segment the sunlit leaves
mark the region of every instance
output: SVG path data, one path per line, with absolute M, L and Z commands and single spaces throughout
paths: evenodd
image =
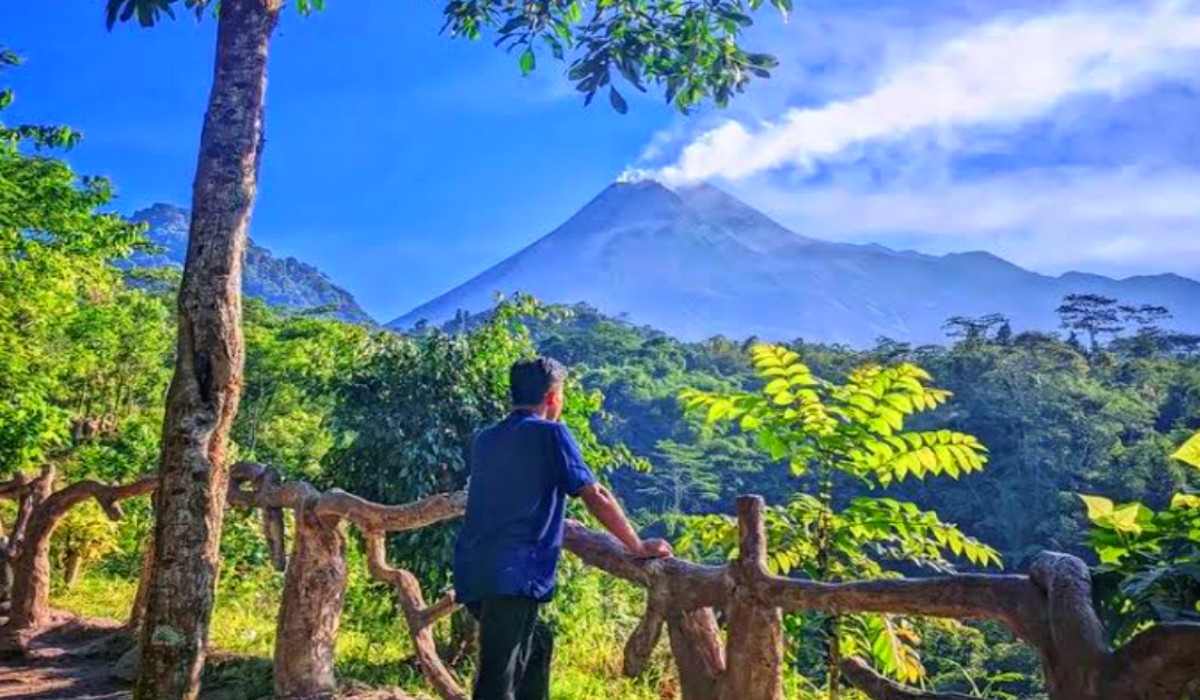
M 1169 507 L 1156 512 L 1137 502 L 1120 504 L 1098 496 L 1082 496 L 1092 528 L 1089 537 L 1089 544 L 1102 562 L 1095 575 L 1102 611 L 1118 639 L 1124 639 L 1150 621 L 1200 621 L 1200 496 L 1183 493 L 1174 496 Z
M 911 477 L 944 476 L 954 478 L 981 470 L 986 462 L 986 449 L 973 435 L 947 430 L 904 433 L 905 421 L 914 413 L 935 409 L 949 399 L 949 392 L 928 385 L 931 378 L 922 368 L 907 363 L 889 367 L 869 365 L 853 370 L 842 385 L 818 379 L 795 352 L 781 346 L 761 344 L 751 348 L 751 360 L 763 383 L 761 392 L 724 395 L 685 390 L 681 398 L 686 409 L 703 417 L 708 425 L 734 424 L 744 431 L 755 432 L 763 449 L 776 461 L 788 456 L 793 473 L 802 473 L 811 459 L 825 459 L 832 467 L 882 486 Z
M 1200 470 L 1200 433 L 1197 433 L 1182 445 L 1172 456 L 1173 458 Z
M 680 395 L 684 409 L 710 428 L 737 429 L 755 436 L 762 450 L 774 461 L 786 462 L 791 473 L 798 476 L 815 471 L 820 483 L 820 494 L 795 493 L 787 504 L 770 506 L 765 513 L 769 549 L 768 566 L 774 573 L 831 581 L 889 576 L 889 567 L 902 562 L 951 572 L 955 558 L 982 567 L 1002 564 L 998 552 L 914 504 L 888 498 L 854 498 L 839 509 L 833 494 L 834 476 L 840 473 L 880 488 L 911 477 L 944 476 L 954 478 L 983 469 L 987 449 L 972 435 L 949 430 L 905 431 L 906 421 L 914 414 L 935 409 L 947 401 L 951 393 L 932 386 L 929 374 L 915 364 L 865 365 L 850 371 L 841 383 L 819 378 L 794 350 L 778 345 L 759 344 L 749 351 L 760 389 L 734 393 L 687 390 Z M 873 616 L 852 616 L 843 632 L 845 648 L 872 658 L 878 669 L 907 683 L 921 679 L 924 670 L 914 646 L 918 639 L 903 620 Z M 708 557 L 736 548 L 736 523 L 725 517 L 692 518 L 680 550 Z
M 841 622 L 843 652 L 848 656 L 863 656 L 871 659 L 879 671 L 903 683 L 916 684 L 926 675 L 918 649 L 921 639 L 911 622 L 906 619 L 890 615 L 857 614 L 845 616 Z

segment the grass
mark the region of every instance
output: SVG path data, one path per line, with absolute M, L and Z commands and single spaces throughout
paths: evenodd
M 554 700 L 670 700 L 678 696 L 664 643 L 643 679 L 632 680 L 621 677 L 623 645 L 642 610 L 644 595 L 633 587 L 569 562 L 563 566 L 571 581 L 544 613 L 556 632 Z M 224 572 L 217 596 L 211 635 L 214 648 L 220 653 L 248 657 L 236 663 L 215 663 L 209 671 L 205 684 L 219 700 L 257 700 L 270 695 L 269 667 L 282 586 L 282 576 L 263 567 Z M 411 660 L 411 648 L 390 591 L 372 583 L 352 564 L 337 651 L 337 671 L 342 682 L 375 687 L 395 687 L 421 697 L 435 697 Z M 116 576 L 96 566 L 83 574 L 71 590 L 54 587 L 52 605 L 78 615 L 122 619 L 128 615 L 136 590 L 136 578 Z M 459 677 L 465 685 L 470 673 L 469 661 L 459 669 Z

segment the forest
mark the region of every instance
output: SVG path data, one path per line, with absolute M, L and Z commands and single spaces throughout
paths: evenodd
M 1090 565 L 1096 611 L 1112 644 L 1124 644 L 1151 629 L 1200 619 L 1200 444 L 1200 339 L 1170 331 L 1170 309 L 1126 306 L 1121 300 L 1075 294 L 1062 299 L 1060 332 L 1015 328 L 1001 316 L 947 319 L 945 345 L 914 347 L 884 337 L 868 350 L 805 341 L 714 338 L 689 344 L 583 306 L 555 307 L 524 296 L 500 300 L 494 312 L 402 334 L 330 318 L 325 308 L 295 313 L 248 300 L 241 311 L 246 357 L 241 402 L 232 423 L 228 463 L 269 465 L 281 479 L 346 491 L 383 504 L 403 504 L 459 490 L 466 484 L 464 451 L 474 431 L 506 414 L 506 369 L 516 359 L 543 352 L 572 368 L 566 417 L 592 466 L 603 473 L 643 528 L 675 541 L 682 558 L 714 565 L 751 556 L 746 522 L 759 522 L 767 541 L 756 550 L 772 573 L 822 585 L 958 573 L 1043 572 L 1045 549 L 1079 556 Z M 111 183 L 77 175 L 54 151 L 75 146 L 79 135 L 65 127 L 0 127 L 0 480 L 15 490 L 41 474 L 55 489 L 82 482 L 139 485 L 114 521 L 109 502 L 83 502 L 50 527 L 51 606 L 78 615 L 123 618 L 134 604 L 154 519 L 146 476 L 157 474 L 176 348 L 175 300 L 184 281 L 173 268 L 130 267 L 130 257 L 152 253 L 140 227 L 110 212 Z M 995 619 L 966 622 L 795 602 L 782 618 L 782 695 L 791 698 L 838 698 L 879 685 L 874 697 L 905 697 L 888 680 L 961 697 L 1036 698 L 1049 694 L 1038 656 Z M 681 678 L 665 648 L 651 649 L 636 679 L 623 674 L 625 639 L 639 630 L 644 596 L 636 586 L 570 558 L 549 617 L 559 634 L 556 698 L 680 698 Z M 283 578 L 257 512 L 234 503 L 224 519 L 207 685 L 239 699 L 272 696 L 269 663 Z M 425 696 L 433 692 L 397 622 L 402 606 L 388 586 L 368 576 L 374 538 L 349 536 L 344 611 L 336 648 L 337 675 L 344 686 L 395 686 Z M 427 593 L 446 590 L 453 522 L 389 536 L 386 556 L 411 571 Z M 436 627 L 439 654 L 461 678 L 470 674 L 470 623 L 458 613 Z M 0 500 L 0 521 L 9 533 L 30 516 L 10 500 Z M 28 585 L 6 541 L 6 595 Z M 745 493 L 762 495 L 766 509 L 743 503 L 741 541 L 734 506 Z

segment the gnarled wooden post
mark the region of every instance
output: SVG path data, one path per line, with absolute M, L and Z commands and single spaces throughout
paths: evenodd
M 739 554 L 732 568 L 735 587 L 729 609 L 728 654 L 730 661 L 721 696 L 724 700 L 782 700 L 781 674 L 783 657 L 781 612 L 778 607 L 758 597 L 757 584 L 766 574 L 767 547 L 762 498 L 758 496 L 743 496 L 738 498 Z
M 346 584 L 346 538 L 338 518 L 323 517 L 316 512 L 317 497 L 309 497 L 295 512 L 296 532 L 292 556 L 288 564 L 274 650 L 274 688 L 278 698 L 315 698 L 332 697 L 337 689 L 334 665 L 336 641 L 343 607 Z
M 49 495 L 31 508 L 23 538 L 18 541 L 16 551 L 11 551 L 14 574 L 10 612 L 7 622 L 0 629 L 0 650 L 24 652 L 31 637 L 49 623 L 50 561 L 49 555 L 51 536 L 61 520 L 71 508 L 90 498 L 95 498 L 109 517 L 117 521 L 122 515 L 117 501 L 151 492 L 157 487 L 158 481 L 154 476 L 127 485 L 113 486 L 87 481 L 75 483 Z M 38 494 L 44 494 L 53 478 L 53 470 L 47 469 L 41 478 L 42 484 L 36 487 Z
M 725 651 L 715 616 L 710 607 L 685 612 L 676 610 L 668 614 L 667 623 L 670 644 L 679 676 L 681 700 L 720 700 L 719 694 L 727 669 Z

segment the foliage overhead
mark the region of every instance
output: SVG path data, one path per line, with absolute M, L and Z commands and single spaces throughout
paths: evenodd
M 113 195 L 108 180 L 77 176 L 65 161 L 49 155 L 49 150 L 70 148 L 79 142 L 79 134 L 65 127 L 34 125 L 9 126 L 0 120 L 0 476 L 39 465 L 76 439 L 89 436 L 101 428 L 111 431 L 137 399 L 156 392 L 161 375 L 164 338 L 154 332 L 154 323 L 163 315 L 162 305 L 147 295 L 123 288 L 120 274 L 108 263 L 145 244 L 139 229 L 113 214 L 97 212 Z M 0 47 L 0 68 L 18 65 L 18 57 Z M 10 89 L 0 91 L 0 110 L 14 100 Z
M 496 45 L 518 54 L 519 69 L 526 75 L 536 69 L 539 52 L 569 63 L 567 75 L 589 105 L 598 93 L 606 93 L 612 109 L 625 114 L 629 102 L 614 84 L 619 78 L 635 90 L 661 89 L 667 102 L 683 112 L 710 98 L 723 107 L 755 78 L 767 78 L 778 62 L 771 55 L 747 51 L 740 43 L 744 30 L 754 24 L 750 14 L 761 8 L 764 0 L 600 0 L 591 4 L 583 0 L 554 0 L 527 4 L 510 0 L 446 0 L 442 32 L 475 40 L 494 32 Z M 153 26 L 165 16 L 173 19 L 178 6 L 202 16 L 207 6 L 218 4 L 204 0 L 106 0 L 106 20 L 108 27 L 135 19 L 143 26 Z M 296 0 L 295 8 L 304 15 L 324 8 L 325 0 Z M 769 0 L 785 18 L 792 8 L 792 0 Z

